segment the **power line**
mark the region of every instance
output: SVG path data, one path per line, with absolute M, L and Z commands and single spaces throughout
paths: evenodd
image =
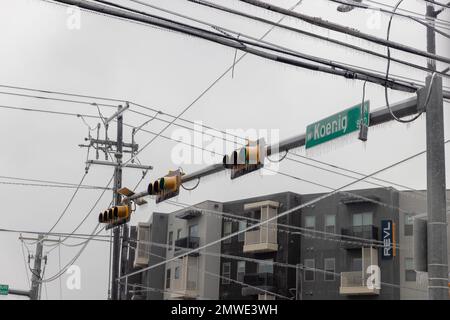
M 253 286 L 242 281 L 235 280 L 230 277 L 225 277 L 219 274 L 210 272 L 206 270 L 204 269 L 206 268 L 199 268 L 199 272 L 200 270 L 206 274 L 214 276 L 220 278 L 218 279 L 223 279 L 230 280 L 230 281 L 259 291 L 268 294 L 276 296 L 283 299 L 292 300 L 292 299 L 286 296 L 277 293 L 262 289 L 263 288 Z M 149 251 L 147 251 L 148 254 L 162 259 L 165 259 L 166 257 L 159 255 L 153 253 Z M 134 250 L 139 250 L 129 244 L 128 243 L 128 247 Z M 182 264 L 182 260 L 176 260 L 177 263 Z M 131 240 L 133 242 L 137 242 L 132 240 Z
M 341 33 L 347 34 L 359 38 L 385 46 L 402 51 L 428 58 L 433 59 L 447 63 L 450 63 L 450 58 L 448 58 L 429 53 L 425 51 L 414 48 L 395 42 L 390 41 L 367 34 L 361 32 L 355 29 L 351 28 L 327 21 L 317 17 L 313 17 L 296 12 L 286 12 L 286 10 L 280 7 L 257 0 L 238 0 L 238 1 L 274 12 L 281 14 L 285 14 L 298 19 L 317 26 Z M 206 1 L 194 0 L 189 0 L 187 1 L 204 2 Z
M 434 26 L 427 22 L 425 22 L 415 17 L 397 12 L 397 10 L 395 7 L 393 11 L 386 10 L 382 8 L 375 8 L 365 4 L 351 0 L 325 0 L 333 2 L 346 5 L 361 9 L 372 10 L 376 10 L 382 12 L 386 14 L 399 16 L 405 18 L 410 19 L 428 28 L 432 28 L 435 32 L 440 34 L 445 37 L 450 38 L 450 35 L 438 29 Z
M 205 251 L 202 249 L 202 254 L 212 256 L 221 257 L 227 259 L 245 261 L 254 263 L 259 264 L 267 264 L 269 265 L 287 268 L 299 269 L 311 271 L 318 272 L 325 274 L 332 274 L 340 278 L 342 274 L 334 272 L 317 268 L 313 268 L 304 266 L 300 264 L 296 265 L 283 262 L 275 261 L 271 261 L 260 259 L 252 258 L 244 256 L 238 256 L 229 254 L 221 253 L 216 253 L 209 251 Z M 401 288 L 405 288 L 419 291 L 426 292 L 425 290 L 418 289 L 385 282 L 382 282 L 379 284 L 387 286 Z M 171 245 L 154 242 L 144 241 L 139 241 L 141 243 L 155 246 L 156 247 L 169 248 Z M 165 264 L 171 262 L 178 262 L 180 257 L 184 257 L 185 253 L 180 254 L 182 255 L 177 255 L 173 261 L 169 261 L 164 257 L 165 260 L 157 264 Z M 174 246 L 176 247 L 174 248 L 183 252 L 188 252 L 193 251 L 186 248 Z M 137 243 L 138 241 L 129 240 Z M 149 250 L 145 250 L 145 251 L 150 253 Z
M 239 11 L 215 4 L 207 2 L 203 2 L 193 1 L 196 3 L 219 10 L 271 25 L 304 35 L 322 40 L 345 47 L 379 57 L 385 59 L 389 59 L 386 55 L 367 49 L 328 37 L 323 36 L 286 25 L 275 22 Z M 169 10 L 162 8 L 136 0 L 129 0 L 129 1 L 140 4 L 147 7 L 167 13 L 208 26 L 216 30 L 221 31 L 221 30 L 232 33 L 236 35 L 242 36 L 248 39 L 254 40 L 272 47 L 298 54 L 302 54 L 300 52 L 269 42 L 258 39 L 243 33 L 235 31 L 191 17 Z M 427 68 L 401 59 L 391 58 L 391 61 L 424 71 L 431 71 Z M 343 65 L 350 67 L 357 67 L 351 64 L 341 63 Z M 372 69 L 360 67 L 359 68 L 368 71 L 375 71 Z M 441 72 L 439 74 L 446 77 L 450 77 L 448 74 Z
M 398 11 L 407 13 L 415 15 L 419 17 L 423 21 L 427 21 L 431 20 L 438 24 L 442 25 L 443 26 L 450 26 L 450 22 L 447 21 L 436 17 L 428 17 L 421 13 L 406 9 L 398 9 Z M 395 7 L 392 5 L 387 4 L 372 0 L 365 0 L 366 2 L 375 4 L 383 6 L 392 9 Z
M 448 4 L 446 4 L 432 0 L 423 0 L 423 1 L 431 4 L 434 5 L 440 6 L 444 8 L 450 8 L 450 3 Z
M 177 140 L 170 137 L 164 135 L 160 135 L 160 137 L 170 140 L 174 142 L 185 144 L 185 145 L 208 152 L 214 155 L 223 156 L 223 154 L 220 154 L 212 150 L 207 149 L 196 145 L 187 143 L 181 140 Z M 312 161 L 328 165 L 332 167 L 336 167 L 335 165 L 324 163 L 326 162 L 321 161 L 311 158 L 305 157 L 295 153 L 290 152 L 290 154 L 298 157 L 302 157 L 311 161 Z M 386 180 L 380 179 L 373 177 L 372 179 L 391 184 L 399 186 L 411 190 L 415 189 Z M 144 129 L 140 129 L 144 132 L 151 134 L 155 136 L 157 135 L 157 133 Z M 47 112 L 46 110 L 36 109 L 27 109 L 26 111 Z M 356 173 L 356 172 L 340 167 L 337 168 L 348 172 Z M 65 113 L 64 115 L 80 117 L 80 114 L 69 114 Z M 123 124 L 128 127 L 133 128 L 134 126 L 127 124 Z M 23 108 L 7 107 L 16 109 L 23 110 Z M 233 134 L 236 138 L 245 139 L 243 138 Z M 211 127 L 208 127 L 214 130 L 218 130 Z M 290 161 L 296 161 L 290 158 L 289 158 Z M 91 116 L 95 118 L 100 118 L 95 116 Z M 340 174 L 337 171 L 336 174 Z M 359 175 L 363 175 L 361 172 Z M 84 116 L 89 116 L 88 114 Z M 325 168 L 321 170 L 326 170 Z
M 348 244 L 365 245 L 370 245 L 374 247 L 384 248 L 386 247 L 383 242 L 375 239 L 369 239 L 361 237 L 340 234 L 313 229 L 304 228 L 299 226 L 282 224 L 277 222 L 276 226 L 267 226 L 266 228 L 269 230 L 291 234 L 300 234 L 306 237 L 329 241 Z M 191 205 L 176 201 L 172 201 L 168 200 L 170 204 L 186 209 L 189 208 L 194 208 L 203 212 L 201 213 L 211 214 L 215 217 L 236 222 L 245 221 L 259 222 L 262 220 L 249 217 L 236 215 L 236 214 L 208 209 L 204 209 L 195 205 Z M 390 246 L 400 249 L 398 243 L 394 243 Z M 324 235 L 323 237 L 313 235 L 315 234 Z M 297 231 L 288 231 L 290 230 L 299 230 Z M 342 238 L 350 239 L 349 240 L 341 239 Z
M 53 181 L 36 179 L 23 178 L 8 176 L 0 176 L 0 179 L 4 179 L 22 181 L 34 182 L 38 182 L 38 184 L 21 183 L 17 183 L 4 181 L 0 181 L 0 184 L 13 184 L 21 185 L 36 186 L 62 188 L 75 188 L 79 187 L 76 184 L 70 183 Z M 93 190 L 101 189 L 101 190 L 105 189 L 104 187 L 89 185 L 82 185 L 81 184 L 80 189 L 95 189 Z M 112 189 L 108 189 L 106 190 L 110 190 Z
M 113 15 L 123 16 L 133 20 L 145 22 L 154 25 L 158 25 L 166 28 L 172 30 L 198 38 L 199 38 L 225 46 L 246 52 L 264 59 L 301 68 L 340 76 L 348 79 L 365 80 L 376 83 L 383 86 L 388 86 L 393 89 L 409 92 L 414 92 L 418 89 L 410 85 L 400 83 L 395 80 L 391 80 L 387 81 L 377 75 L 372 75 L 362 70 L 355 71 L 348 68 L 342 68 L 342 71 L 332 67 L 325 67 L 282 56 L 262 50 L 265 47 L 254 42 L 251 47 L 242 44 L 239 39 L 192 26 L 136 10 L 127 7 L 101 0 L 96 0 L 95 3 L 85 2 L 75 2 L 80 8 L 91 10 L 98 10 Z M 55 1 L 72 4 L 74 0 L 55 0 Z M 322 60 L 323 64 L 332 65 Z M 437 56 L 436 59 L 447 59 Z M 107 6 L 103 5 L 98 5 L 97 3 L 107 4 Z M 288 55 L 293 55 L 289 52 L 284 53 Z M 308 57 L 309 60 L 315 57 Z M 278 51 L 273 49 L 267 49 L 269 50 Z M 185 112 L 184 110 L 181 115 Z

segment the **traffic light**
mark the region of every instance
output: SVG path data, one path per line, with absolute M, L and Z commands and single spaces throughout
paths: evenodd
M 175 171 L 170 171 L 168 175 L 159 179 L 148 185 L 147 189 L 148 195 L 156 195 L 156 203 L 158 203 L 173 197 L 177 196 L 179 193 L 179 189 L 181 185 L 181 174 L 182 176 L 180 169 Z
M 264 166 L 265 152 L 266 152 L 265 145 L 265 140 L 262 138 L 255 142 L 248 141 L 246 145 L 230 154 L 223 157 L 223 166 L 227 169 L 231 169 L 231 180 L 259 169 Z
M 128 205 L 119 205 L 108 209 L 99 214 L 99 223 L 107 224 L 111 226 L 115 226 L 123 224 L 129 221 L 131 212 L 131 207 Z

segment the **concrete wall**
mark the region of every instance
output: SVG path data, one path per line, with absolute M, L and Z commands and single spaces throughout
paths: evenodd
M 426 276 L 424 281 L 406 281 L 405 270 L 405 258 L 414 258 L 413 239 L 413 235 L 409 236 L 405 235 L 405 213 L 400 213 L 400 244 L 401 248 L 400 253 L 400 271 L 401 299 L 428 299 L 427 284 Z M 426 214 L 427 208 L 426 191 L 401 191 L 399 199 L 399 206 L 413 216 Z M 449 260 L 450 262 L 450 237 L 448 237 L 447 242 L 448 242 Z M 447 201 L 450 201 L 450 191 L 447 191 Z M 450 226 L 449 224 L 447 234 L 450 235 Z M 450 206 L 447 204 L 447 213 L 450 209 Z M 449 220 L 450 216 L 447 214 L 447 221 Z M 416 280 L 420 280 L 418 276 Z

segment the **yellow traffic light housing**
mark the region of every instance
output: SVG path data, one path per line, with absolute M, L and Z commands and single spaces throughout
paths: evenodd
M 148 195 L 156 195 L 156 204 L 170 198 L 174 197 L 178 195 L 181 184 L 181 176 L 182 174 L 180 170 L 170 171 L 168 175 L 153 182 L 148 184 L 147 191 Z
M 105 228 L 108 229 L 129 222 L 131 214 L 131 204 L 124 204 L 110 208 L 106 210 L 99 214 L 99 223 L 105 224 L 109 225 Z
M 265 154 L 266 150 L 265 145 L 265 141 L 262 137 L 261 139 L 255 142 L 248 141 L 245 146 L 235 151 L 229 155 L 224 156 L 223 161 L 224 168 L 231 170 L 231 180 L 259 169 L 263 167 L 264 165 Z

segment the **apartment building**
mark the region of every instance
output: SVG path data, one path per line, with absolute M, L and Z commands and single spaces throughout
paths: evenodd
M 189 208 L 180 210 L 169 214 L 167 232 L 167 242 L 166 255 L 167 259 L 178 258 L 170 262 L 165 265 L 165 272 L 164 299 L 218 299 L 219 295 L 219 278 L 220 244 L 211 246 L 200 252 L 196 252 L 188 255 L 182 255 L 187 251 L 194 249 L 216 240 L 220 239 L 222 222 L 220 216 L 210 214 L 205 210 L 218 211 L 222 211 L 222 204 L 211 201 L 206 201 Z
M 138 240 L 148 239 L 163 244 L 157 247 L 159 257 L 135 263 L 136 267 L 154 264 L 165 259 L 174 259 L 160 268 L 152 269 L 152 273 L 145 273 L 140 281 L 145 286 L 158 289 L 141 297 L 147 299 L 234 299 L 245 300 L 268 299 L 297 299 L 308 300 L 331 299 L 335 300 L 358 299 L 427 299 L 426 281 L 417 278 L 414 268 L 412 222 L 415 216 L 423 216 L 426 210 L 426 201 L 423 195 L 397 191 L 391 188 L 374 188 L 337 193 L 311 205 L 303 207 L 287 215 L 227 239 L 204 250 L 186 255 L 184 253 L 278 215 L 283 212 L 309 202 L 325 194 L 299 194 L 287 192 L 221 203 L 212 201 L 206 201 L 188 208 L 165 214 L 156 214 L 147 225 L 151 225 L 150 230 L 154 230 L 159 215 L 166 216 L 166 224 L 158 222 L 158 232 L 138 233 Z M 367 286 L 371 271 L 380 273 L 380 287 Z M 149 247 L 150 252 L 156 253 L 156 247 Z M 137 255 L 134 261 L 139 261 L 141 254 Z
M 221 253 L 228 256 L 222 256 L 221 261 L 220 299 L 238 299 L 242 300 L 261 299 L 276 299 L 275 295 L 268 293 L 273 292 L 280 296 L 295 297 L 296 269 L 273 265 L 273 262 L 294 265 L 299 264 L 300 236 L 294 232 L 280 232 L 282 231 L 291 231 L 279 225 L 286 225 L 299 226 L 301 216 L 296 211 L 279 219 L 243 233 L 222 242 L 221 247 Z M 300 204 L 301 195 L 289 192 L 223 203 L 224 218 L 222 228 L 222 236 L 243 230 L 248 226 L 271 218 Z M 232 213 L 243 218 L 241 219 L 226 219 L 227 213 Z M 262 260 L 259 264 L 243 258 Z M 242 285 L 242 283 L 248 284 L 248 286 Z

